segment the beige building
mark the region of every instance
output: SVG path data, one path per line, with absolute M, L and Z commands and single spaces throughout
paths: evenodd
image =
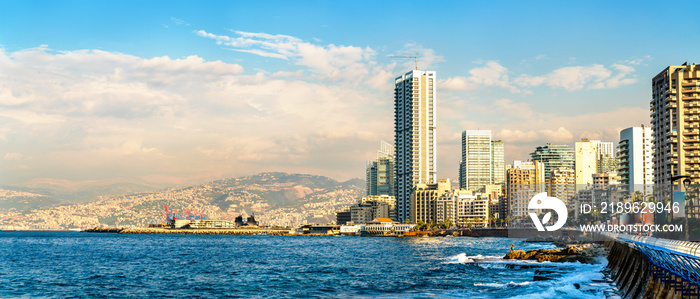
M 445 194 L 450 194 L 452 190 L 452 185 L 449 179 L 441 179 L 437 184 L 417 184 L 415 190 L 412 195 L 410 205 L 416 208 L 413 209 L 409 219 L 411 224 L 420 221 L 428 223 L 432 221 L 436 222 L 434 217 L 436 201 Z
M 528 215 L 527 206 L 530 200 L 535 194 L 546 191 L 545 186 L 545 168 L 543 163 L 538 161 L 519 161 L 515 160 L 513 165 L 507 168 L 506 175 L 507 216 L 514 217 L 524 217 Z
M 395 194 L 396 200 L 397 220 L 403 222 L 410 218 L 411 222 L 418 220 L 414 215 L 420 214 L 412 204 L 412 194 L 416 186 L 420 184 L 437 184 L 436 155 L 436 132 L 437 122 L 435 118 L 436 104 L 436 72 L 430 71 L 413 70 L 400 76 L 395 79 L 394 99 L 394 108 L 396 176 Z
M 699 120 L 700 110 L 700 67 L 694 63 L 690 65 L 686 64 L 678 66 L 669 66 L 652 79 L 651 124 L 653 135 L 653 149 L 654 185 L 660 190 L 671 184 L 682 184 L 683 179 L 687 177 L 691 180 L 691 184 L 700 184 L 700 142 L 699 138 L 700 130 Z M 655 194 L 660 197 L 666 194 Z
M 609 173 L 597 174 L 593 175 L 593 181 L 594 181 L 593 185 L 595 189 L 604 189 L 612 186 L 616 186 L 620 184 L 619 175 L 618 177 L 617 172 L 607 172 Z
M 575 178 L 576 190 L 584 189 L 593 184 L 592 175 L 597 173 L 598 169 L 598 143 L 589 141 L 588 139 L 582 139 L 582 142 L 575 142 Z
M 552 171 L 548 180 L 548 192 L 549 196 L 555 197 L 561 199 L 564 203 L 568 203 L 576 194 L 575 174 L 573 169 L 565 167 L 560 167 Z
M 370 202 L 382 202 L 387 204 L 389 208 L 389 211 L 388 218 L 395 220 L 396 218 L 396 201 L 394 196 L 386 195 L 371 195 L 363 197 L 362 198 L 359 203 L 364 204 Z M 378 217 L 373 217 L 376 218 Z

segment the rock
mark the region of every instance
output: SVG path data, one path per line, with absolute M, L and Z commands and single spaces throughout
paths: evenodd
M 512 250 L 508 252 L 504 258 L 505 259 L 524 259 L 522 258 L 526 253 L 526 252 L 522 250 Z
M 525 252 L 522 250 L 514 250 L 507 253 L 504 259 L 531 260 L 536 260 L 539 262 L 551 261 L 549 262 L 571 262 L 594 263 L 595 261 L 594 257 L 600 252 L 597 249 L 589 244 L 583 245 L 569 245 L 565 248 L 561 249 L 536 249 Z

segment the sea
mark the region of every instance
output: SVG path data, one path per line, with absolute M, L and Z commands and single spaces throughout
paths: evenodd
M 410 238 L 378 237 L 313 237 L 256 235 L 248 236 L 218 235 L 124 235 L 107 233 L 60 232 L 0 232 L 0 298 L 225 298 L 284 298 L 312 297 L 331 298 L 601 298 L 613 287 L 606 282 L 601 270 L 607 265 L 604 257 L 596 264 L 507 261 L 502 259 L 513 243 L 516 249 L 556 248 L 549 243 L 527 243 L 520 239 L 451 237 Z M 536 275 L 549 280 L 533 280 Z

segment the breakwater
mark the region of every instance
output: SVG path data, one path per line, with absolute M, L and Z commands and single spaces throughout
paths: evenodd
M 124 234 L 177 234 L 200 235 L 256 235 L 260 234 L 275 235 L 287 235 L 290 231 L 286 229 L 273 229 L 259 228 L 243 229 L 239 228 L 223 229 L 178 229 L 156 228 L 135 228 L 133 229 L 122 229 L 117 233 Z
M 671 256 L 676 253 L 660 247 L 653 247 L 658 253 L 649 252 L 643 253 L 648 249 L 641 249 L 645 245 L 638 245 L 616 238 L 609 238 L 604 243 L 610 250 L 606 272 L 616 284 L 621 296 L 625 298 L 662 298 L 666 299 L 685 298 L 696 298 L 700 297 L 698 286 L 690 281 L 687 275 L 700 270 L 697 266 L 690 265 L 686 272 L 681 274 L 669 270 L 668 268 L 674 268 L 673 263 L 678 263 L 684 258 L 693 258 L 693 256 L 680 254 L 681 258 L 670 258 L 668 262 L 662 265 L 654 257 L 664 255 L 662 251 Z

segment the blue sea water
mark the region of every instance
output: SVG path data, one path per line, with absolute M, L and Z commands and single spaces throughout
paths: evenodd
M 0 297 L 94 298 L 99 297 L 115 298 L 148 297 L 156 298 L 191 297 L 205 298 L 220 297 L 276 297 L 453 298 L 540 298 L 544 297 L 569 298 L 601 297 L 606 286 L 591 280 L 604 278 L 600 271 L 606 263 L 594 265 L 522 262 L 507 262 L 501 259 L 513 242 L 517 249 L 554 248 L 546 243 L 530 244 L 517 240 L 501 238 L 405 238 L 326 237 L 182 235 L 129 235 L 70 232 L 0 232 Z M 550 271 L 551 281 L 532 281 L 536 270 Z

